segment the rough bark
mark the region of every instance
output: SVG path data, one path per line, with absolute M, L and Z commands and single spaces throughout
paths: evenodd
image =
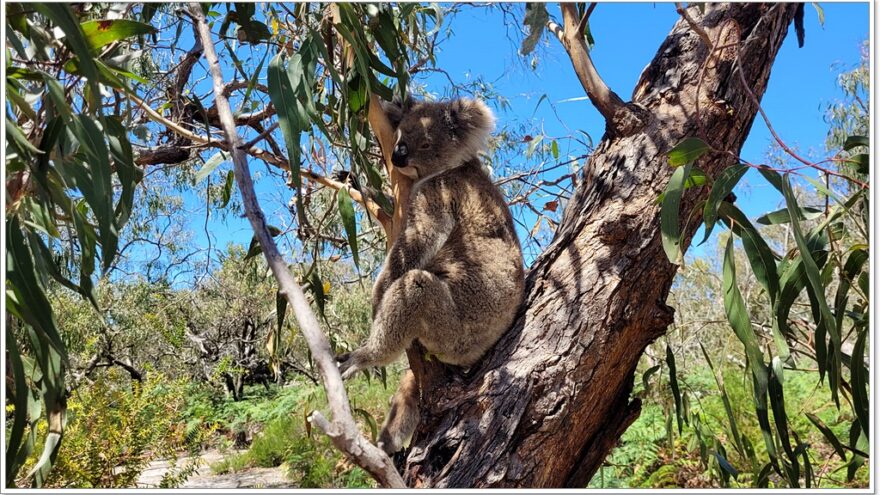
M 584 487 L 625 430 L 639 414 L 640 404 L 630 398 L 634 371 L 644 348 L 665 332 L 674 315 L 665 302 L 676 270 L 661 248 L 657 199 L 671 173 L 665 154 L 684 137 L 702 135 L 714 148 L 738 155 L 758 109 L 745 91 L 736 71 L 741 70 L 758 98 L 765 92 L 771 66 L 797 8 L 795 4 L 707 4 L 705 15 L 694 8 L 687 11 L 718 47 L 738 42 L 742 59 L 736 60 L 736 48 L 721 49 L 705 64 L 711 50 L 684 20 L 679 20 L 638 82 L 631 104 L 645 111 L 642 129 L 626 136 L 607 134 L 591 156 L 550 248 L 535 262 L 528 276 L 526 301 L 514 326 L 477 368 L 464 373 L 422 360 L 418 351 L 408 353 L 421 388 L 421 423 L 402 468 L 409 487 Z M 716 153 L 700 160 L 698 165 L 712 177 L 733 162 L 730 154 Z M 698 197 L 693 193 L 686 195 L 682 209 L 685 215 Z M 688 243 L 697 224 L 685 227 Z

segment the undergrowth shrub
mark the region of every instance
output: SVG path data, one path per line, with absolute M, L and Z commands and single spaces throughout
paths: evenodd
M 157 372 L 148 372 L 143 382 L 132 381 L 112 368 L 91 384 L 77 389 L 68 401 L 68 421 L 60 455 L 44 486 L 55 488 L 113 488 L 134 487 L 137 479 L 151 461 L 164 458 L 175 459 L 179 451 L 192 447 L 197 448 L 206 432 L 190 428 L 180 421 L 179 411 L 184 403 L 184 380 L 171 380 Z M 172 465 L 161 482 L 160 487 L 171 487 L 181 484 L 197 467 L 191 462 L 180 466 Z M 35 462 L 40 452 L 35 452 L 23 473 Z M 45 435 L 45 424 L 40 427 L 40 436 Z

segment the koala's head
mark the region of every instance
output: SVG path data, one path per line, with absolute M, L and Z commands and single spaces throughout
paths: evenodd
M 420 102 L 408 98 L 404 102 L 397 101 L 383 106 L 396 132 L 391 162 L 403 173 L 414 179 L 421 179 L 438 174 L 461 165 L 486 147 L 487 140 L 494 127 L 494 117 L 491 111 L 482 101 L 473 99 L 459 99 L 441 102 Z

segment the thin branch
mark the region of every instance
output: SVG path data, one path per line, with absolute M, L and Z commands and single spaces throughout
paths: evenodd
M 714 46 L 705 30 L 688 14 L 687 10 L 680 1 L 675 3 L 677 12 L 682 16 L 687 23 L 702 39 L 711 52 L 714 50 Z
M 597 2 L 591 2 L 589 6 L 580 21 L 578 25 L 577 32 L 582 36 L 584 35 L 586 26 L 592 13 L 597 6 Z
M 746 93 L 756 107 L 764 122 L 774 139 L 785 152 L 792 157 L 806 166 L 828 174 L 842 177 L 858 185 L 864 189 L 869 188 L 869 184 L 848 176 L 823 167 L 818 163 L 810 161 L 802 157 L 795 152 L 782 140 L 773 127 L 768 116 L 763 109 L 758 98 L 753 91 L 744 74 L 742 60 L 742 52 L 738 49 L 737 58 L 739 62 L 737 71 L 740 80 Z
M 562 2 L 560 6 L 562 13 L 564 27 L 551 20 L 547 22 L 548 29 L 553 32 L 563 45 L 571 60 L 576 74 L 592 103 L 606 119 L 606 123 L 609 129 L 623 133 L 627 133 L 632 130 L 631 126 L 639 123 L 637 118 L 632 122 L 633 112 L 629 111 L 621 98 L 611 90 L 600 76 L 593 63 L 587 46 L 580 28 L 580 23 L 582 19 L 578 19 L 575 4 Z
M 216 103 L 233 159 L 235 177 L 241 193 L 246 214 L 261 245 L 268 264 L 279 285 L 279 293 L 284 295 L 292 308 L 322 377 L 333 421 L 321 421 L 322 416 L 312 416 L 318 427 L 325 427 L 335 445 L 379 481 L 382 485 L 394 488 L 405 488 L 405 484 L 396 470 L 392 461 L 383 451 L 369 442 L 361 433 L 353 417 L 339 371 L 331 352 L 328 339 L 321 330 L 317 319 L 309 306 L 301 288 L 296 282 L 281 255 L 269 230 L 255 193 L 245 153 L 238 147 L 242 140 L 237 132 L 229 102 L 223 94 L 224 86 L 222 72 L 210 31 L 200 5 L 193 2 L 190 6 L 204 49 L 204 54 L 211 72 Z
M 356 189 L 308 170 L 301 170 L 301 174 L 308 179 L 334 189 L 339 190 L 345 187 L 353 200 L 361 204 L 372 216 L 378 220 L 387 233 L 390 229 L 391 217 L 375 202 L 365 197 Z M 145 102 L 133 94 L 127 92 L 124 94 L 142 108 L 150 119 L 164 126 L 170 130 L 198 144 L 218 148 L 229 152 L 228 142 L 213 140 L 192 132 L 163 116 L 154 110 Z M 138 164 L 177 163 L 183 160 L 173 161 L 179 157 L 177 152 L 182 151 L 178 148 L 160 149 L 148 151 L 147 156 L 137 158 Z M 290 164 L 286 159 L 262 149 L 245 145 L 241 146 L 249 155 L 288 171 L 290 170 Z

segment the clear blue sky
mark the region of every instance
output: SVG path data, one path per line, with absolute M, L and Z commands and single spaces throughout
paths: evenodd
M 498 113 L 499 127 L 514 120 L 534 126 L 534 134 L 567 135 L 571 132 L 560 123 L 560 118 L 571 129 L 583 129 L 598 143 L 604 126 L 601 117 L 588 101 L 561 102 L 566 99 L 583 97 L 584 93 L 572 69 L 568 58 L 558 41 L 545 36 L 538 51 L 540 62 L 533 71 L 518 54 L 514 40 L 519 38 L 504 25 L 501 11 L 481 8 L 466 8 L 450 21 L 454 33 L 440 48 L 436 64 L 459 83 L 478 76 L 493 83 L 495 90 L 509 98 L 511 109 Z M 776 60 L 762 104 L 777 131 L 789 145 L 823 154 L 827 126 L 823 120 L 824 107 L 842 96 L 834 81 L 840 68 L 851 68 L 858 64 L 860 43 L 869 36 L 869 3 L 824 3 L 825 23 L 820 27 L 816 10 L 808 3 L 805 17 L 806 39 L 804 48 L 798 48 L 792 27 Z M 627 100 L 641 72 L 650 61 L 678 17 L 672 3 L 602 3 L 591 16 L 591 29 L 596 43 L 591 54 L 597 68 L 610 87 Z M 780 198 L 751 171 L 744 181 L 752 186 L 737 191 L 739 205 L 751 218 L 776 208 Z M 252 235 L 246 220 L 233 218 L 211 227 L 217 247 L 230 241 L 246 245 Z M 757 118 L 742 153 L 743 159 L 760 164 L 771 142 L 771 136 L 761 119 Z M 271 221 L 287 225 L 286 213 L 277 209 L 279 196 L 289 198 L 289 193 L 270 181 L 262 181 L 257 187 Z M 424 80 L 432 93 L 446 95 L 449 84 L 444 74 L 431 74 Z M 559 119 L 545 101 L 530 120 L 541 96 L 545 95 L 556 107 Z M 204 242 L 201 219 L 193 227 L 198 241 Z M 563 149 L 562 154 L 580 155 L 584 149 Z M 547 7 L 553 17 L 559 18 L 558 6 L 552 4 Z M 264 170 L 263 163 L 252 162 L 252 170 Z M 521 160 L 526 161 L 524 144 Z

